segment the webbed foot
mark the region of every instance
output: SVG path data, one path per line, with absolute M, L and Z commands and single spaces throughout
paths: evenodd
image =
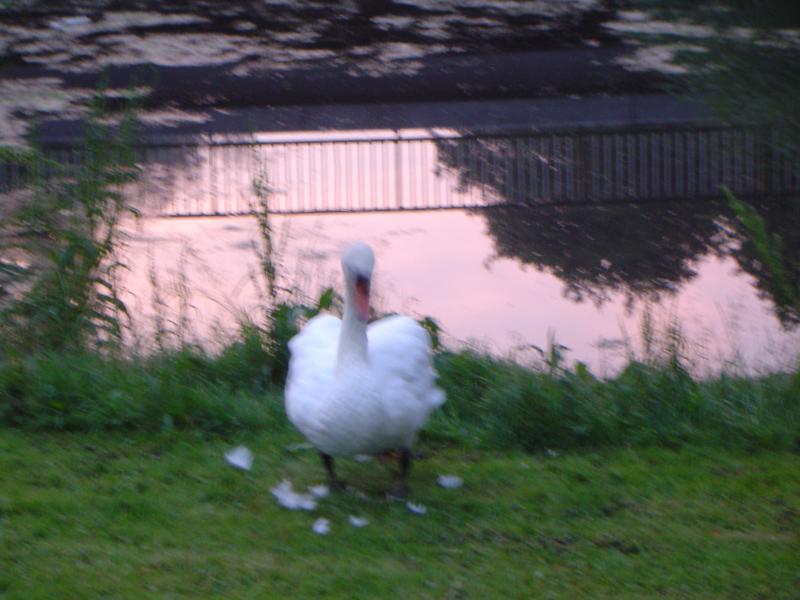
M 334 466 L 334 460 L 330 455 L 320 452 L 320 455 L 324 466 L 328 476 L 328 487 L 331 492 L 343 492 L 346 488 L 345 483 L 336 477 Z

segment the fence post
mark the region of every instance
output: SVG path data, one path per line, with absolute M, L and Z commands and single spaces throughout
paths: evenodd
M 402 179 L 402 159 L 400 139 L 400 134 L 399 130 L 395 130 L 394 148 L 395 154 L 395 206 L 399 209 L 403 209 L 403 200 L 402 196 L 403 192 Z

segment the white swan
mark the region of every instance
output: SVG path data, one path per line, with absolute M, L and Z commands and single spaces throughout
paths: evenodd
M 365 243 L 354 243 L 342 255 L 345 290 L 343 320 L 329 315 L 319 315 L 309 320 L 300 333 L 289 341 L 291 356 L 285 392 L 285 402 L 289 419 L 321 454 L 333 490 L 342 488 L 333 469 L 333 458 L 378 453 L 389 450 L 400 450 L 400 478 L 394 491 L 394 495 L 405 496 L 410 465 L 410 447 L 432 411 L 445 401 L 444 393 L 435 385 L 436 375 L 431 362 L 430 336 L 417 322 L 407 316 L 393 316 L 368 324 L 370 283 L 374 262 L 373 251 Z

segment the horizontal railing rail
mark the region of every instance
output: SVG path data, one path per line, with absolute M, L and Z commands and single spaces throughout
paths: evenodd
M 295 135 L 264 137 L 258 135 L 171 139 L 134 148 L 143 171 L 130 196 L 146 214 L 162 216 L 205 216 L 250 214 L 266 201 L 271 212 L 288 214 L 353 211 L 417 210 L 485 207 L 506 204 L 539 205 L 687 199 L 718 197 L 722 185 L 743 196 L 800 193 L 800 151 L 782 144 L 777 130 L 757 127 L 685 124 L 648 126 L 575 128 L 551 131 L 510 130 L 502 133 L 465 134 L 454 130 L 313 133 L 301 140 Z M 68 167 L 80 165 L 80 147 L 55 142 L 46 146 L 46 156 Z M 20 185 L 25 176 L 8 165 L 0 169 L 0 190 Z

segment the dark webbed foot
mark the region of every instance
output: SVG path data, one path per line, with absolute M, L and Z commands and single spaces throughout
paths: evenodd
M 393 497 L 403 498 L 407 498 L 409 491 L 408 482 L 408 478 L 411 466 L 411 453 L 409 449 L 402 449 L 399 456 L 400 471 L 398 479 L 391 493 Z
M 328 486 L 330 491 L 335 492 L 339 492 L 344 491 L 346 487 L 344 483 L 336 477 L 334 466 L 334 461 L 332 457 L 324 453 L 320 453 L 320 455 L 328 476 Z

